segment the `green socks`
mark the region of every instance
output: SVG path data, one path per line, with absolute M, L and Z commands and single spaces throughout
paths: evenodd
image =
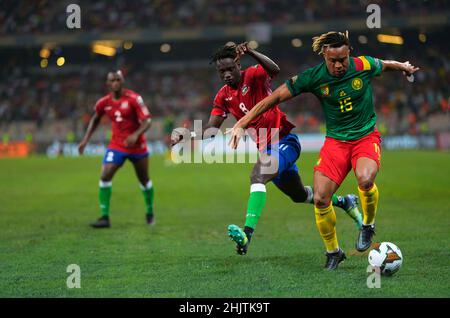
M 108 217 L 109 215 L 110 201 L 112 190 L 112 182 L 106 182 L 100 181 L 99 184 L 99 201 L 100 205 L 101 213 L 103 217 Z
M 255 229 L 257 223 L 260 217 L 266 202 L 266 188 L 264 184 L 261 183 L 251 184 L 250 195 L 248 202 L 247 209 L 246 221 L 245 226 L 250 228 Z
M 109 217 L 110 201 L 112 190 L 112 182 L 106 182 L 100 181 L 99 186 L 99 200 L 102 217 Z M 146 212 L 149 216 L 153 214 L 153 206 L 154 190 L 151 179 L 145 186 L 140 185 L 145 201 L 146 207 Z
M 147 184 L 144 186 L 140 184 L 141 189 L 143 194 L 146 206 L 146 212 L 148 215 L 152 215 L 154 213 L 153 212 L 154 190 L 153 185 L 151 180 L 149 180 Z

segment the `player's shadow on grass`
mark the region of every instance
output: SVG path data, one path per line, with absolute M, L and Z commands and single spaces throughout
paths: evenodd
M 375 243 L 375 242 L 371 244 L 370 249 L 369 247 L 366 251 L 360 252 L 355 249 L 353 249 L 348 252 L 348 256 L 367 257 L 370 251 L 374 248 L 377 243 Z
M 290 270 L 307 271 L 317 271 L 321 272 L 324 271 L 323 266 L 325 262 L 325 259 L 322 254 L 313 255 L 309 252 L 308 254 L 286 255 L 256 256 L 251 258 L 247 263 L 251 266 L 256 266 L 260 265 L 263 267 L 271 266 L 275 269 L 282 270 L 283 267 Z M 360 267 L 360 261 L 358 256 L 362 256 L 365 260 L 368 253 L 360 253 L 353 255 L 357 257 L 349 257 L 339 265 L 338 271 L 344 272 L 348 271 L 352 271 Z M 241 261 L 238 265 L 242 265 Z

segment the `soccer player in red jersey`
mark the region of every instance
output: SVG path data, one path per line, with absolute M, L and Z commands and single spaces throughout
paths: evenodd
M 301 147 L 297 135 L 290 133 L 294 126 L 279 108 L 275 107 L 252 122 L 249 127 L 254 129 L 250 135 L 256 143 L 261 154 L 251 173 L 251 184 L 244 230 L 235 225 L 229 225 L 228 234 L 237 245 L 237 252 L 242 255 L 246 254 L 253 233 L 266 201 L 266 185 L 270 180 L 284 193 L 291 198 L 294 202 L 313 203 L 313 191 L 311 187 L 303 187 L 296 162 L 300 155 Z M 212 59 L 221 79 L 225 84 L 216 95 L 208 124 L 203 129 L 202 138 L 209 137 L 204 135 L 206 130 L 212 128 L 219 129 L 229 113 L 230 113 L 238 120 L 246 114 L 261 100 L 271 94 L 270 83 L 272 78 L 278 74 L 280 69 L 269 57 L 249 48 L 247 43 L 243 43 L 236 46 L 225 46 L 219 49 Z M 355 221 L 358 226 L 361 222 L 361 216 L 358 210 L 355 195 L 348 195 L 344 197 L 334 195 L 333 200 L 334 204 L 344 209 Z M 245 54 L 250 56 L 260 63 L 241 71 L 240 57 Z M 178 143 L 183 137 L 175 132 L 173 136 L 172 144 Z M 277 158 L 278 169 L 272 170 L 267 166 L 274 162 L 272 158 Z
M 112 188 L 112 179 L 117 171 L 128 158 L 132 162 L 146 203 L 146 220 L 149 225 L 154 224 L 153 204 L 154 190 L 152 182 L 149 177 L 148 168 L 148 150 L 144 134 L 151 126 L 151 115 L 141 96 L 134 92 L 123 87 L 124 79 L 120 71 L 108 72 L 106 84 L 111 92 L 97 101 L 94 114 L 90 121 L 85 135 L 78 147 L 79 153 L 82 155 L 89 140 L 98 126 L 103 115 L 108 116 L 112 123 L 112 137 L 104 157 L 99 186 L 99 197 L 101 213 L 101 217 L 90 225 L 95 228 L 101 228 L 110 227 L 109 214 L 110 200 Z

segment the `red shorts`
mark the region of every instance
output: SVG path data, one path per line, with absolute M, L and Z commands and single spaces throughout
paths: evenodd
M 326 137 L 325 142 L 320 152 L 320 157 L 314 169 L 315 171 L 319 171 L 339 185 L 343 182 L 348 173 L 352 168 L 355 169 L 357 160 L 362 157 L 368 158 L 375 161 L 380 168 L 381 150 L 381 136 L 376 128 L 373 132 L 357 140 L 351 141 L 344 141 Z

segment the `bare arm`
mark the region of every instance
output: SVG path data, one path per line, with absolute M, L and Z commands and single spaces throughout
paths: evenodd
M 81 142 L 79 143 L 78 148 L 79 153 L 81 156 L 84 152 L 84 150 L 92 135 L 98 126 L 102 117 L 97 114 L 95 111 L 88 125 L 88 127 L 84 136 Z
M 391 60 L 382 60 L 382 70 L 383 72 L 388 71 L 403 71 L 405 75 L 410 75 L 414 73 L 420 69 L 420 68 L 411 65 L 409 61 L 407 61 L 403 63 L 397 61 Z
M 244 54 L 246 54 L 250 56 L 256 60 L 265 70 L 269 76 L 273 78 L 274 77 L 280 72 L 280 68 L 279 67 L 275 62 L 265 55 L 252 49 L 248 47 L 248 43 L 246 42 L 241 44 L 240 44 L 236 47 L 236 51 L 238 55 L 238 58 Z
M 225 117 L 211 115 L 208 122 L 205 127 L 202 128 L 201 137 L 201 139 L 205 139 L 214 137 L 221 126 L 225 119 Z M 180 141 L 184 139 L 182 132 L 179 131 L 178 132 L 176 128 L 172 133 L 171 140 L 171 145 L 173 146 L 180 142 Z
M 148 118 L 143 121 L 142 122 L 140 126 L 135 132 L 135 134 L 137 134 L 139 136 L 147 131 L 151 126 L 151 122 L 152 122 L 151 118 Z

